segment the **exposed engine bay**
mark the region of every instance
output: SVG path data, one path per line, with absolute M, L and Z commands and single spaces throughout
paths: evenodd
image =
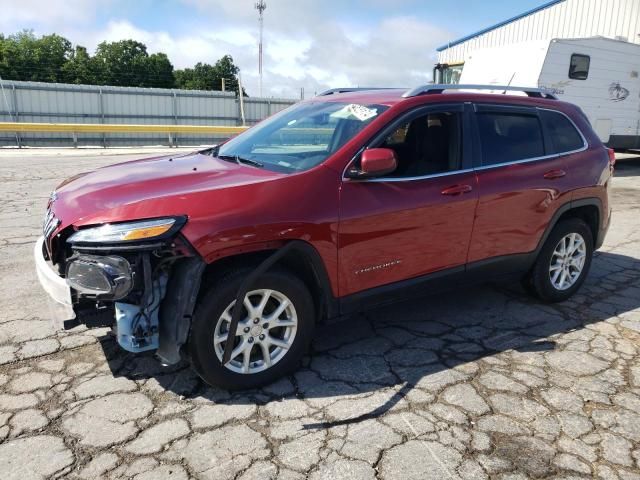
M 162 361 L 168 364 L 177 363 L 180 359 L 180 348 L 185 342 L 204 264 L 185 239 L 178 234 L 168 238 L 132 242 L 125 244 L 104 244 L 73 241 L 73 231 L 58 233 L 47 245 L 45 256 L 49 258 L 70 287 L 75 319 L 64 321 L 64 328 L 69 329 L 81 324 L 91 327 L 112 327 L 118 343 L 124 349 L 134 353 L 155 350 Z

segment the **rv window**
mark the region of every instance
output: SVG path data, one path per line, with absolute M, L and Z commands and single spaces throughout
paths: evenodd
M 563 115 L 559 113 L 547 110 L 540 110 L 541 119 L 545 126 L 551 139 L 552 144 L 550 153 L 564 153 L 578 150 L 584 147 L 584 141 L 580 134 L 570 120 Z
M 492 165 L 540 157 L 545 156 L 544 144 L 541 125 L 536 115 L 495 113 L 477 113 L 478 125 L 481 137 L 482 159 L 482 165 Z
M 569 78 L 573 79 L 582 80 L 586 80 L 588 76 L 590 64 L 590 57 L 585 55 L 577 54 L 573 54 L 571 57 L 569 72 Z

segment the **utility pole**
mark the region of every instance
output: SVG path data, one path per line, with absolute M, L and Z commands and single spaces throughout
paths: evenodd
M 267 6 L 264 0 L 260 0 L 254 4 L 256 9 L 259 13 L 259 94 L 261 98 L 263 94 L 262 90 L 263 76 L 263 16 L 265 9 L 266 11 Z
M 238 76 L 239 100 L 240 112 L 242 126 L 246 125 L 245 113 L 244 109 L 244 105 L 243 90 L 241 73 L 239 71 Z

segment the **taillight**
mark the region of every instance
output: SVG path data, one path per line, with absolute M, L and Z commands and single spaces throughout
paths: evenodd
M 607 148 L 607 152 L 608 152 L 610 166 L 613 167 L 615 166 L 616 160 L 615 152 L 613 149 L 609 148 Z

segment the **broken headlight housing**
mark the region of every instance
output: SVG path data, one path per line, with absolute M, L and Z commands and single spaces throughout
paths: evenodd
M 117 256 L 80 255 L 68 262 L 66 274 L 67 283 L 73 288 L 83 295 L 102 299 L 115 300 L 123 298 L 128 295 L 133 286 L 133 273 L 129 262 L 124 258 Z

